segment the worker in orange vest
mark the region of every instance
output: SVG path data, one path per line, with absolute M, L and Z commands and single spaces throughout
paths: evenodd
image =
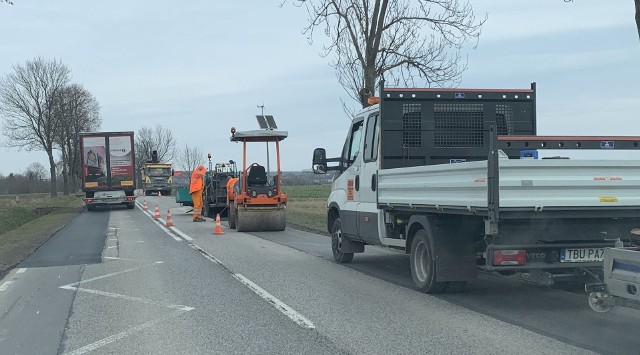
M 206 220 L 201 217 L 201 213 L 203 206 L 204 179 L 204 177 L 206 170 L 203 165 L 199 165 L 197 169 L 194 170 L 191 176 L 190 190 L 190 194 L 192 198 L 194 207 L 193 216 L 193 222 L 203 222 Z

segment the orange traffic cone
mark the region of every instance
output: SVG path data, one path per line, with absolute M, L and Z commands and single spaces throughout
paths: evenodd
M 147 202 L 148 201 L 144 200 L 143 210 L 146 211 L 148 210 Z
M 172 218 L 171 211 L 169 210 L 171 209 L 167 210 L 167 219 L 165 225 L 167 227 L 173 227 L 174 225 Z
M 158 196 L 161 197 L 162 196 L 161 191 L 158 191 Z
M 221 221 L 220 218 L 220 214 L 217 214 L 215 222 L 215 226 L 214 230 L 213 235 L 223 235 L 224 233 L 222 229 Z
M 156 204 L 155 208 L 154 219 L 160 219 L 160 212 L 158 207 Z

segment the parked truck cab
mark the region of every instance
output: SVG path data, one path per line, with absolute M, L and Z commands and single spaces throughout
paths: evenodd
M 529 89 L 490 90 L 385 88 L 382 83 L 379 102 L 361 111 L 353 118 L 340 157 L 327 159 L 324 148 L 314 150 L 312 167 L 315 173 L 337 172 L 327 204 L 327 229 L 331 235 L 333 256 L 338 263 L 351 262 L 355 253 L 363 253 L 367 244 L 398 248 L 409 254 L 413 281 L 418 289 L 432 293 L 461 288 L 466 282 L 475 278 L 478 270 L 519 276 L 548 286 L 559 280 L 597 277 L 602 268 L 603 248 L 613 245 L 613 238 L 626 238 L 640 220 L 640 163 L 633 161 L 618 162 L 602 160 L 535 159 L 538 149 L 640 149 L 640 137 L 536 137 L 535 84 Z

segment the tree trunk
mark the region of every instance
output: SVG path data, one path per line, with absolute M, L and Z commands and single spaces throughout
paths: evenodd
M 50 168 L 50 194 L 52 198 L 58 197 L 57 196 L 57 186 L 56 171 L 56 167 L 52 151 L 48 151 L 47 153 L 49 158 Z
M 636 11 L 635 16 L 636 23 L 639 36 L 640 38 L 640 0 L 635 0 L 635 7 Z
M 364 70 L 364 88 L 361 89 L 360 94 L 360 101 L 363 108 L 370 106 L 368 99 L 373 96 L 375 96 L 375 87 L 376 71 L 374 65 L 367 65 Z
M 65 168 L 67 167 L 63 168 L 63 179 L 64 183 L 63 188 L 63 195 L 67 196 L 68 194 L 69 196 L 69 178 L 67 168 Z
M 62 164 L 63 168 L 62 172 L 63 180 L 63 195 L 68 196 L 69 194 L 69 163 L 69 159 L 68 155 L 65 151 L 64 147 L 62 147 Z

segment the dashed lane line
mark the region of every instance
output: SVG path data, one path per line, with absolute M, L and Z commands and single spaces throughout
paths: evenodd
M 315 325 L 309 320 L 301 314 L 244 276 L 234 272 L 226 266 L 219 260 L 194 243 L 192 238 L 174 226 L 168 228 L 188 242 L 188 245 L 210 261 L 219 265 L 227 271 L 237 280 L 270 304 L 275 308 L 297 324 L 304 328 L 311 329 L 315 329 Z M 170 233 L 162 224 L 165 224 L 163 219 L 155 219 L 153 214 L 149 210 L 145 211 L 141 205 L 136 202 L 137 207 L 154 221 L 158 226 L 166 232 Z M 158 221 L 162 221 L 161 225 Z
M 9 281 L 5 281 L 4 283 L 0 284 L 0 292 L 8 290 L 13 283 L 15 283 L 15 281 L 11 280 Z

